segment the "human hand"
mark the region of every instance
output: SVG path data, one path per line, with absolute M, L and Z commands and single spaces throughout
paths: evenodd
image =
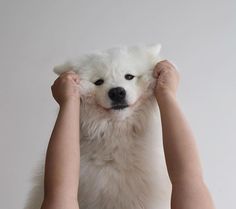
M 176 96 L 177 89 L 180 77 L 178 72 L 173 64 L 171 64 L 168 60 L 164 60 L 157 63 L 154 69 L 153 74 L 153 75 L 156 79 L 156 84 L 154 92 L 157 100 L 158 101 L 164 96 L 169 95 Z
M 80 97 L 79 90 L 79 76 L 73 71 L 69 71 L 62 73 L 54 82 L 52 86 L 51 85 L 52 94 L 54 98 L 60 106 L 66 102 L 70 100 L 78 100 L 78 102 Z

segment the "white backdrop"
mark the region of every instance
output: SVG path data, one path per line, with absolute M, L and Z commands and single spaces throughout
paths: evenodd
M 56 1 L 22 0 L 0 0 L 0 141 L 0 162 L 1 166 L 0 207 L 4 209 L 16 209 L 23 208 L 26 197 L 31 187 L 30 181 L 36 166 L 44 157 L 48 141 L 56 118 L 58 107 L 52 96 L 50 87 L 56 78 L 52 71 L 53 66 L 62 63 L 67 59 L 95 49 L 104 49 L 118 44 L 155 43 L 160 42 L 163 46 L 162 55 L 166 58 L 174 61 L 181 70 L 181 81 L 178 94 L 183 109 L 194 131 L 199 147 L 207 184 L 219 209 L 235 209 L 236 167 L 236 158 L 235 154 L 236 138 L 235 124 L 236 112 L 236 66 L 235 62 L 236 54 L 236 1 L 224 0 L 200 0 L 196 1 L 186 0 L 173 1 L 163 0 L 102 0 L 98 1 L 86 0 L 60 0 Z

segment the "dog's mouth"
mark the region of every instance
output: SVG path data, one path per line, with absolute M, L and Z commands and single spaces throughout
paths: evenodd
M 126 108 L 130 106 L 127 104 L 115 104 L 117 105 L 112 105 L 111 109 L 116 110 L 121 110 Z

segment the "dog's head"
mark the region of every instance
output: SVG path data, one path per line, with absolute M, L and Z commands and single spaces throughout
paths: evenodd
M 154 66 L 161 60 L 159 54 L 160 54 L 161 44 L 156 45 L 121 47 L 116 47 L 103 51 L 86 54 L 75 60 L 68 61 L 64 64 L 54 68 L 54 72 L 58 74 L 58 75 L 68 70 L 72 70 L 79 74 L 81 81 L 81 97 L 84 108 L 96 111 L 96 114 L 100 114 L 104 117 L 114 115 L 122 115 L 123 118 L 133 113 L 131 110 L 139 107 L 152 91 L 154 80 L 152 75 Z

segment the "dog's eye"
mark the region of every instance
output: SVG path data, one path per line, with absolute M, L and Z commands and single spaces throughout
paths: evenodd
M 134 76 L 130 74 L 126 74 L 125 77 L 126 80 L 131 80 L 136 76 Z
M 93 83 L 98 86 L 103 84 L 104 82 L 104 80 L 102 79 L 99 79 Z

